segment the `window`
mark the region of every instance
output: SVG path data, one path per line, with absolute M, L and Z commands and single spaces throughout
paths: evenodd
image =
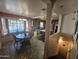
M 12 19 L 14 20 L 10 19 L 9 20 L 9 31 L 10 33 L 15 32 L 19 32 L 24 31 L 24 21 L 20 20 L 16 20 Z
M 17 27 L 18 32 L 24 31 L 24 21 L 17 21 L 17 25 L 16 23 Z
M 3 35 L 6 35 L 8 32 L 6 26 L 6 22 L 5 18 L 1 18 L 2 26 L 2 31 Z
M 29 31 L 28 26 L 28 21 L 26 19 L 26 31 Z
M 44 23 L 42 22 L 40 22 L 40 29 L 43 29 L 44 27 Z
M 29 31 L 28 26 L 28 22 L 26 18 L 24 22 L 24 20 L 20 20 L 13 18 L 8 19 L 8 27 L 7 29 L 6 18 L 1 18 L 2 26 L 2 31 L 3 35 L 9 34 L 8 33 L 8 28 L 10 33 L 18 32 Z

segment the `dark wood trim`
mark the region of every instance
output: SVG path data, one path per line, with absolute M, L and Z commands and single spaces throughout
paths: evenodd
M 6 27 L 8 34 L 9 32 L 9 25 L 7 17 L 5 21 L 6 22 L 5 25 L 6 23 Z
M 22 16 L 9 13 L 4 12 L 0 12 L 0 17 L 8 17 L 19 18 L 31 19 L 33 18 L 30 17 Z
M 24 31 L 26 31 L 26 21 L 24 21 Z
M 2 27 L 1 16 L 0 19 L 0 39 L 2 36 Z
M 32 30 L 32 21 L 30 20 L 28 20 L 28 24 L 29 32 L 33 31 Z

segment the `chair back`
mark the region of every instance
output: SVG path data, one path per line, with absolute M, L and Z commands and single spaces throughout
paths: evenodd
M 14 39 L 13 35 L 9 34 L 11 35 L 4 36 L 3 40 L 2 41 L 2 45 L 5 46 L 9 47 L 13 45 L 15 41 L 15 37 Z

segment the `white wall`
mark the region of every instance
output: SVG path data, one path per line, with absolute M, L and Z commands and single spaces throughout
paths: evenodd
M 57 32 L 61 32 L 61 28 L 62 22 L 62 16 L 63 15 L 59 14 L 59 18 L 58 21 L 59 19 L 58 24 L 58 28 Z
M 71 13 L 69 14 L 64 16 L 63 20 L 62 31 L 60 32 L 65 33 L 66 33 L 70 35 L 73 35 L 75 27 L 75 21 L 77 20 L 73 20 L 74 14 L 75 13 Z

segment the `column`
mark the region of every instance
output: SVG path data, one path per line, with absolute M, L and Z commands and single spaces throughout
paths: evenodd
M 45 44 L 44 55 L 44 59 L 48 59 L 48 54 L 47 56 L 48 52 L 48 44 L 47 44 L 49 39 L 50 31 L 50 25 L 52 12 L 52 5 L 51 4 L 47 4 L 47 14 L 46 19 L 46 23 L 45 32 L 46 30 L 45 35 Z
M 2 47 L 2 28 L 1 17 L 0 18 L 0 50 Z
M 26 21 L 24 21 L 24 31 L 26 31 Z
M 63 18 L 62 20 L 62 16 L 63 15 L 59 14 L 58 24 L 58 28 L 57 32 L 61 32 L 62 26 Z
M 44 59 L 48 59 L 48 51 L 49 53 L 48 48 L 48 42 L 50 34 L 50 26 L 52 13 L 52 9 L 54 5 L 54 2 L 55 4 L 56 0 L 46 0 L 44 1 L 48 1 L 47 4 L 47 13 L 46 20 L 46 24 L 45 31 L 46 29 L 45 36 L 45 44 L 44 55 Z
M 8 19 L 5 19 L 6 28 L 8 33 L 9 33 L 9 26 Z
M 28 27 L 30 33 L 32 30 L 32 20 L 29 19 L 28 22 Z
M 40 19 L 34 19 L 34 25 L 35 29 L 34 33 L 34 37 L 37 37 L 39 34 L 39 29 L 40 23 Z

